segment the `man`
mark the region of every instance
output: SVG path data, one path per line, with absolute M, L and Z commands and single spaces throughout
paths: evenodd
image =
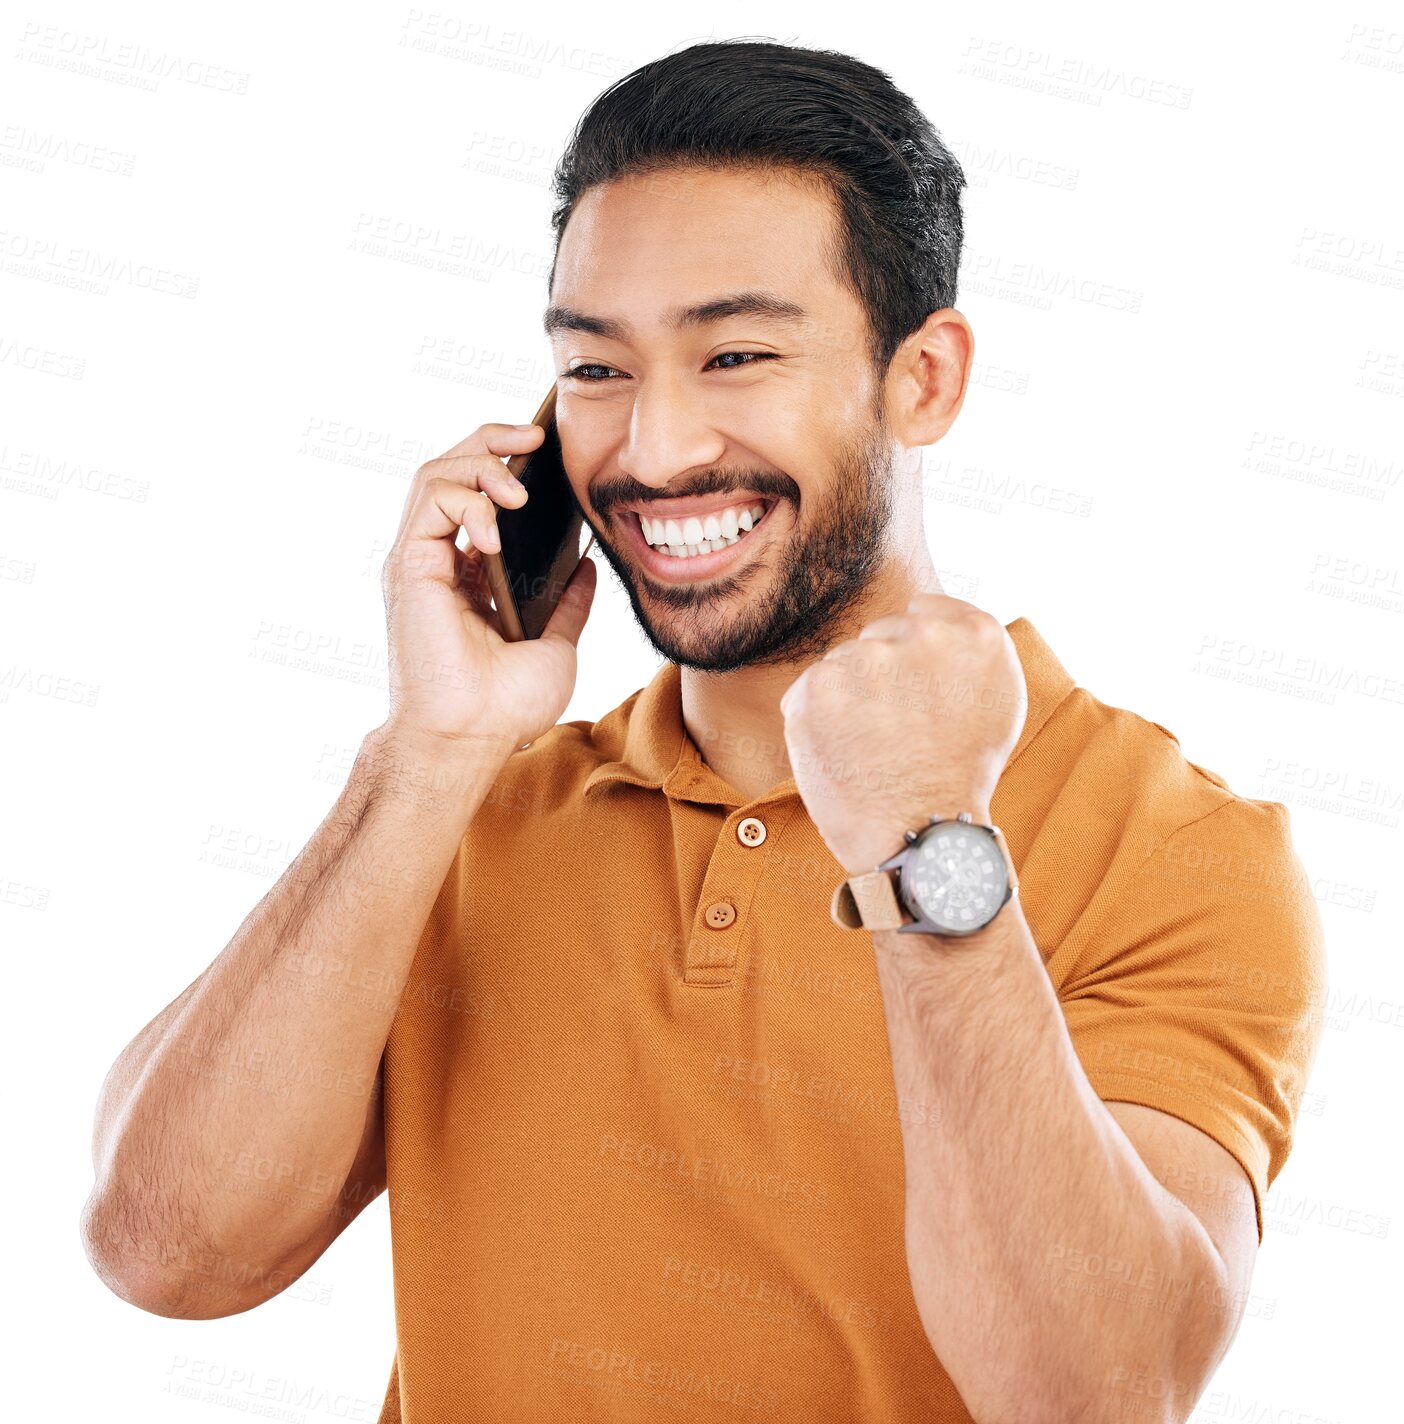
M 941 591 L 927 551 L 918 461 L 959 415 L 974 351 L 970 326 L 954 307 L 963 175 L 930 126 L 881 73 L 844 56 L 766 43 L 693 45 L 620 81 L 584 117 L 558 170 L 557 248 L 546 319 L 559 381 L 558 424 L 569 481 L 663 668 L 600 721 L 556 722 L 594 583 L 586 560 L 540 646 L 507 648 L 476 596 L 475 652 L 415 647 L 417 665 L 475 669 L 467 684 L 430 676 L 395 700 L 395 777 L 441 765 L 431 747 L 490 738 L 500 755 L 469 772 L 471 817 L 448 852 L 442 778 L 377 824 L 439 837 L 399 904 L 423 905 L 426 879 L 440 885 L 409 962 L 307 901 L 249 939 L 284 976 L 313 976 L 304 924 L 341 934 L 341 979 L 368 994 L 368 965 L 409 964 L 375 1014 L 318 1029 L 318 1056 L 353 1034 L 365 1064 L 383 1044 L 383 1115 L 371 1093 L 344 1108 L 325 1226 L 268 1255 L 298 1274 L 384 1183 L 389 1183 L 398 1345 L 380 1420 L 746 1418 L 925 1421 L 1184 1419 L 1233 1337 L 1246 1300 L 1266 1189 L 1285 1161 L 1319 1026 L 1321 927 L 1279 804 L 1246 799 L 1182 756 L 1173 735 L 1079 688 L 1027 618 L 1007 625 Z M 493 501 L 511 500 L 497 456 L 533 446 L 542 433 L 493 428 L 422 471 L 403 526 L 431 557 L 459 522 L 486 543 Z M 322 1106 L 316 1129 L 278 1151 L 299 1177 L 332 1135 Z M 430 594 L 398 574 L 390 598 L 392 642 L 408 640 L 406 606 Z M 392 873 L 361 868 L 362 918 L 374 917 Z M 218 1233 L 223 1261 L 254 1250 L 249 1224 Z M 161 1296 L 163 1313 L 218 1314 L 188 1292 Z M 275 1021 L 244 998 L 245 1048 Z M 460 553 L 457 580 L 471 588 L 478 565 Z M 332 874 L 311 848 L 304 880 Z M 110 1210 L 89 1243 L 117 1238 Z

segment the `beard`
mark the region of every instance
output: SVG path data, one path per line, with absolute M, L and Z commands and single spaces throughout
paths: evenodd
M 629 564 L 596 528 L 596 541 L 629 595 L 636 621 L 649 643 L 665 659 L 696 670 L 720 673 L 740 668 L 813 662 L 840 639 L 843 615 L 856 605 L 883 563 L 892 513 L 892 455 L 884 415 L 878 404 L 871 424 L 839 452 L 827 499 L 795 522 L 789 535 L 762 553 L 752 553 L 736 574 L 693 585 L 662 584 Z M 793 481 L 781 492 L 772 473 L 741 471 L 734 484 L 798 506 Z

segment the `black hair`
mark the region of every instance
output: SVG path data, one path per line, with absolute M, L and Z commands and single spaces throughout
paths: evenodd
M 596 98 L 575 126 L 553 176 L 555 250 L 547 289 L 553 285 L 560 241 L 580 196 L 595 185 L 681 167 L 790 168 L 825 181 L 838 207 L 838 249 L 828 254 L 836 277 L 855 291 L 869 318 L 869 355 L 882 373 L 898 347 L 933 311 L 954 306 L 963 235 L 960 195 L 966 176 L 930 122 L 885 72 L 841 52 L 793 46 L 766 39 L 706 40 L 647 63 L 618 80 Z

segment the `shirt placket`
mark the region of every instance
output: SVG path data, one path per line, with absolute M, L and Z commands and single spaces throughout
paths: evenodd
M 741 944 L 748 936 L 756 894 L 771 854 L 800 803 L 795 796 L 755 801 L 731 810 L 718 833 L 691 926 L 684 958 L 683 982 L 702 987 L 724 987 L 735 982 Z

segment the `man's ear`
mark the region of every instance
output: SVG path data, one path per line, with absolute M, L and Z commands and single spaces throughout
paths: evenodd
M 974 333 L 965 317 L 956 308 L 944 308 L 930 313 L 921 327 L 906 338 L 892 358 L 886 378 L 887 417 L 893 438 L 908 447 L 930 445 L 944 436 L 960 412 L 968 386 L 974 351 Z

